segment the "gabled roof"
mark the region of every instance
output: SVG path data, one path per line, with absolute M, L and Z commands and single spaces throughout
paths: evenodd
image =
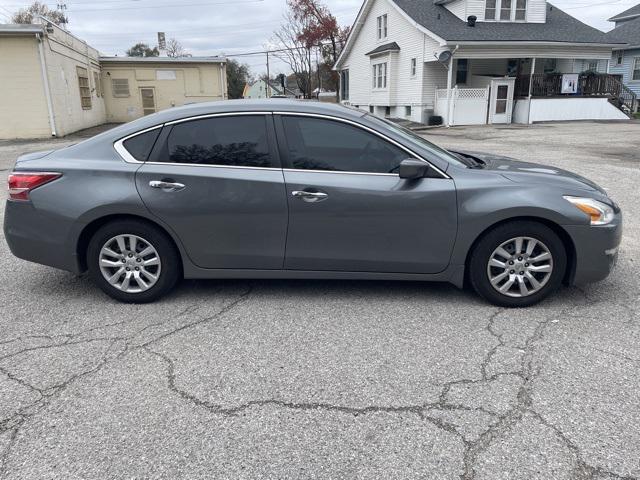
M 628 44 L 627 49 L 634 47 L 640 48 L 640 16 L 634 19 L 623 23 L 614 29 L 607 33 L 607 37 L 612 41 L 624 43 Z
M 583 23 L 547 2 L 547 15 L 545 23 L 487 22 L 477 22 L 473 28 L 449 11 L 448 9 L 429 0 L 390 0 L 403 10 L 408 16 L 421 26 L 449 42 L 464 41 L 501 41 L 516 42 L 520 41 L 598 44 L 611 44 L 605 33 Z
M 366 56 L 374 55 L 386 52 L 395 51 L 400 51 L 400 47 L 399 46 L 396 42 L 392 42 L 392 43 L 385 44 L 380 46 L 364 55 L 368 55 Z
M 608 19 L 608 21 L 615 22 L 622 20 L 636 17 L 640 17 L 640 4 L 633 7 L 614 16 Z

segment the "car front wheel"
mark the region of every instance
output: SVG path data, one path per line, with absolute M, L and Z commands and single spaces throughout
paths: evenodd
M 526 307 L 539 302 L 547 297 L 561 285 L 567 266 L 566 250 L 561 239 L 552 229 L 540 223 L 525 221 L 514 221 L 497 227 L 485 234 L 477 244 L 472 254 L 469 267 L 469 277 L 472 285 L 478 294 L 494 304 L 505 307 Z
M 174 287 L 181 275 L 179 257 L 171 241 L 164 232 L 150 224 L 128 220 L 111 222 L 103 226 L 93 236 L 87 249 L 87 262 L 89 273 L 96 284 L 106 293 L 117 300 L 129 303 L 146 303 L 154 301 L 166 294 Z

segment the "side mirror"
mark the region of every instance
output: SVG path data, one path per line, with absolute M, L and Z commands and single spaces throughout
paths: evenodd
M 413 159 L 406 159 L 401 162 L 399 168 L 399 177 L 403 179 L 418 179 L 426 177 L 428 173 L 429 168 L 429 164 L 421 160 Z

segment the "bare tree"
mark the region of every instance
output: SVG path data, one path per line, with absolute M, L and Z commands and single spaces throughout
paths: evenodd
M 283 19 L 283 23 L 280 28 L 275 32 L 271 42 L 274 48 L 282 51 L 273 53 L 275 56 L 288 64 L 294 74 L 296 81 L 298 87 L 303 94 L 305 98 L 310 98 L 312 90 L 312 58 L 311 54 L 313 46 L 304 40 L 302 34 L 308 26 L 308 19 L 302 18 L 296 18 L 291 11 L 287 11 Z
M 191 55 L 176 38 L 172 38 L 168 40 L 166 48 L 168 58 L 169 57 L 177 58 L 180 57 L 191 57 Z
M 28 7 L 18 10 L 11 18 L 12 23 L 23 24 L 32 24 L 37 17 L 42 16 L 48 19 L 55 24 L 59 25 L 68 23 L 68 20 L 62 11 L 51 9 L 45 4 L 38 1 L 36 1 Z

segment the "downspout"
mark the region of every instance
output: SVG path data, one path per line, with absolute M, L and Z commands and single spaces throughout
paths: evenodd
M 53 137 L 57 136 L 54 113 L 49 84 L 44 52 L 42 44 L 43 43 L 42 38 L 40 33 L 37 33 L 36 35 L 38 46 L 40 61 L 41 71 L 43 79 L 46 100 L 47 104 L 51 133 Z

